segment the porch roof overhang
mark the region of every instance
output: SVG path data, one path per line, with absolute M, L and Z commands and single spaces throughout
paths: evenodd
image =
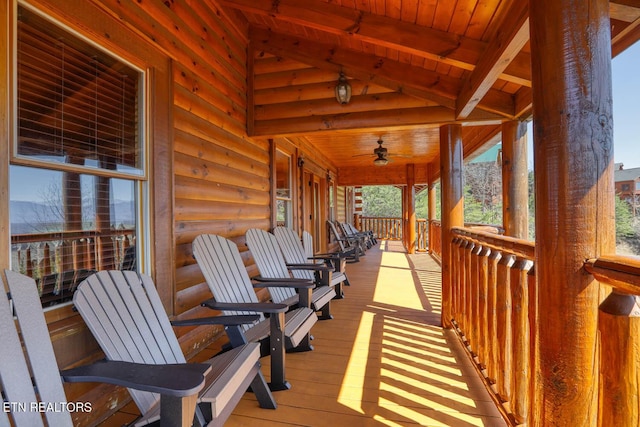
M 316 0 L 223 0 L 227 13 L 236 15 L 249 26 L 248 131 L 250 136 L 267 138 L 297 137 L 319 150 L 337 168 L 339 185 L 401 184 L 406 163 L 425 165 L 439 162 L 439 126 L 459 122 L 463 127 L 463 147 L 465 157 L 499 139 L 503 121 L 530 119 L 532 108 L 531 58 L 529 43 L 528 3 L 503 0 L 477 6 L 476 0 L 415 2 L 393 0 L 356 2 Z M 620 53 L 640 38 L 640 0 L 612 0 L 610 6 L 613 56 Z M 347 76 L 353 95 L 347 106 L 336 102 L 334 90 L 341 72 Z M 384 141 L 390 163 L 383 167 L 374 167 L 376 142 L 380 139 Z M 418 170 L 417 183 L 426 183 L 426 174 Z

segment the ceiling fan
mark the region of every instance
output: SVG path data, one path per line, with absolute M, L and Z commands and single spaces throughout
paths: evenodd
M 382 166 L 386 165 L 389 161 L 387 157 L 388 153 L 388 152 L 387 148 L 383 147 L 382 148 L 383 141 L 381 138 L 376 142 L 378 143 L 378 147 L 373 150 L 374 153 L 377 157 L 373 160 L 374 165 L 378 166 Z
M 381 145 L 385 142 L 380 137 L 377 142 L 378 146 L 373 151 L 373 156 L 375 156 L 373 163 L 377 166 L 383 166 L 388 164 L 392 160 L 388 158 L 388 152 L 387 148 L 386 148 Z M 371 154 L 361 154 L 353 156 L 354 157 L 367 156 L 371 156 Z

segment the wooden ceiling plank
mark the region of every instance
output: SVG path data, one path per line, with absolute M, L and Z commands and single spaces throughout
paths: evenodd
M 317 0 L 279 0 L 275 3 L 271 0 L 222 0 L 222 5 L 258 15 L 267 15 L 284 23 L 294 23 L 344 37 L 358 39 L 445 63 L 468 70 L 472 70 L 487 46 L 485 42 L 440 30 L 402 21 L 385 16 L 381 16 L 335 5 Z M 513 70 L 522 74 L 511 76 L 506 73 L 500 78 L 520 84 L 523 80 L 530 82 L 530 70 L 517 68 Z M 526 63 L 530 61 L 530 54 L 521 53 L 522 61 Z M 512 70 L 507 67 L 506 72 Z
M 284 56 L 312 65 L 319 68 L 335 70 L 337 80 L 337 73 L 341 71 L 350 76 L 363 81 L 387 87 L 398 92 L 430 100 L 448 108 L 455 108 L 455 98 L 460 90 L 459 80 L 448 76 L 372 55 L 367 55 L 334 47 L 253 28 L 250 37 L 256 49 L 264 49 L 273 54 Z M 486 97 L 489 101 L 480 103 L 479 107 L 492 112 L 498 112 L 506 117 L 513 117 L 513 100 L 495 91 L 491 91 L 491 96 Z
M 496 37 L 490 41 L 477 66 L 465 81 L 457 101 L 456 115 L 460 118 L 466 117 L 476 107 L 498 79 L 508 65 L 518 54 L 529 39 L 529 30 L 528 7 L 527 2 L 514 2 L 511 7 L 505 10 L 505 16 L 501 21 L 503 30 L 496 33 Z

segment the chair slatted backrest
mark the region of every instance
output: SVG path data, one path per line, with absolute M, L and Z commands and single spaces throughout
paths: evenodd
M 40 403 L 47 404 L 66 402 L 66 399 L 48 330 L 42 309 L 36 283 L 33 279 L 9 270 L 4 271 L 26 352 L 23 352 L 9 301 L 6 294 L 0 297 L 0 341 L 2 348 L 0 352 L 0 377 L 5 400 L 11 404 L 24 404 L 24 407 L 16 407 L 11 412 L 13 425 L 31 427 L 43 425 L 42 413 L 30 407 L 38 402 L 31 376 L 37 388 Z M 69 411 L 57 409 L 43 412 L 49 426 L 64 427 L 73 425 Z M 0 426 L 10 426 L 9 415 L 0 410 Z M 31 374 L 28 367 L 31 366 Z
M 313 241 L 313 237 L 309 232 L 305 230 L 302 234 L 302 240 L 305 253 L 305 257 L 310 260 L 315 254 Z
M 347 248 L 344 242 L 343 237 L 340 232 L 339 232 L 335 223 L 331 221 L 327 220 L 327 224 L 329 225 L 330 229 L 339 245 L 341 251 L 344 252 L 348 249 Z
M 314 264 L 313 260 L 308 259 L 305 249 L 296 232 L 289 228 L 280 226 L 275 228 L 273 233 L 282 252 L 287 263 L 292 264 Z M 293 277 L 303 279 L 314 280 L 314 274 L 312 270 L 293 270 Z
M 79 286 L 74 296 L 75 305 L 91 331 L 100 344 L 108 359 L 150 364 L 158 364 L 185 363 L 186 361 L 153 282 L 149 276 L 133 271 L 112 270 L 99 272 L 85 279 Z M 138 407 L 143 414 L 156 404 L 160 396 L 152 393 L 129 389 Z
M 255 303 L 259 302 L 237 246 L 234 242 L 220 236 L 209 234 L 205 234 L 195 237 L 193 244 L 193 253 L 214 297 L 217 302 L 238 303 Z M 264 319 L 264 314 L 247 311 L 222 311 L 226 315 L 251 314 L 260 314 L 260 320 Z M 244 330 L 250 329 L 253 325 L 243 325 Z
M 261 276 L 268 278 L 290 278 L 291 276 L 286 264 L 286 261 L 276 238 L 273 234 L 261 229 L 249 229 L 246 233 L 247 244 L 259 269 Z M 269 291 L 274 302 L 281 302 L 295 295 L 295 290 L 291 288 L 270 287 Z M 293 277 L 313 280 L 313 273 L 310 277 L 298 277 L 295 273 Z

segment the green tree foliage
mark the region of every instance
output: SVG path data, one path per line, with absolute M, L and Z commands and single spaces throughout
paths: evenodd
M 498 225 L 502 224 L 502 182 L 501 169 L 500 164 L 493 162 L 473 163 L 465 165 L 464 172 L 465 185 L 464 192 L 464 219 L 465 223 L 476 223 Z
M 633 215 L 629 203 L 623 200 L 617 195 L 615 197 L 615 208 L 616 230 L 616 240 L 618 241 L 622 238 L 634 236 L 635 232 L 633 224 Z
M 363 216 L 372 217 L 401 217 L 402 211 L 402 193 L 400 189 L 392 186 L 366 186 L 362 188 L 363 206 Z

